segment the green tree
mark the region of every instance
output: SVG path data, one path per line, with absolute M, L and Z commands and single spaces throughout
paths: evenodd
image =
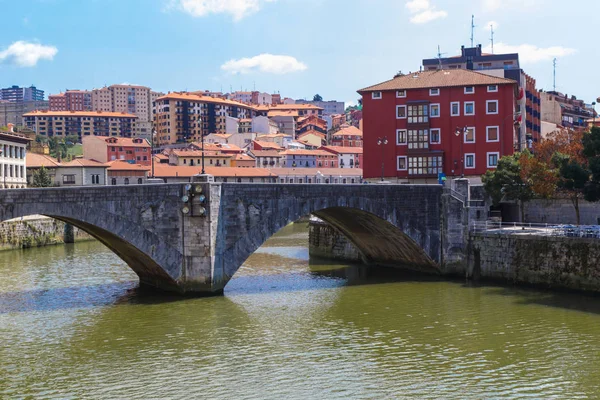
M 575 209 L 576 215 L 577 225 L 580 225 L 580 215 L 579 200 L 584 196 L 584 192 L 586 185 L 589 181 L 590 172 L 586 168 L 586 166 L 566 155 L 558 152 L 553 155 L 552 161 L 558 168 L 558 176 L 559 178 L 557 183 L 558 189 L 569 197 Z
M 584 190 L 584 198 L 588 201 L 595 202 L 600 201 L 600 127 L 592 127 L 589 133 L 584 134 L 583 140 L 583 155 L 587 158 L 589 170 L 591 174 L 591 179 L 586 184 Z
M 494 205 L 498 205 L 502 200 L 517 201 L 520 207 L 522 223 L 525 219 L 524 210 L 524 204 L 535 196 L 532 186 L 532 180 L 523 176 L 520 161 L 521 153 L 516 153 L 512 155 L 502 157 L 498 162 L 497 168 L 492 171 L 488 171 L 482 177 L 485 191 L 489 194 L 493 201 Z
M 323 99 L 321 95 L 317 94 L 316 93 L 313 97 L 313 101 L 323 101 Z
M 53 186 L 52 180 L 48 172 L 44 166 L 41 166 L 38 170 L 33 173 L 32 180 L 32 187 L 39 187 L 37 188 L 45 187 L 49 187 Z

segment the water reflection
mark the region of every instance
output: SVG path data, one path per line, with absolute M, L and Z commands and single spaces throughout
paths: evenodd
M 596 331 L 600 323 L 599 298 L 488 286 L 475 286 L 383 270 L 330 263 L 308 258 L 306 227 L 289 226 L 251 257 L 226 288 L 224 297 L 187 299 L 170 296 L 149 296 L 138 290 L 134 274 L 106 249 L 95 242 L 0 254 L 0 356 L 0 398 L 117 398 L 314 399 L 431 398 L 599 398 L 600 341 Z

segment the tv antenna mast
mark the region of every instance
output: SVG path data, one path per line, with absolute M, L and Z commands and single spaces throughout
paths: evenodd
M 491 34 L 491 53 L 494 54 L 494 28 L 493 24 L 490 24 Z
M 446 54 L 447 53 L 441 53 L 441 49 L 439 45 L 438 46 L 438 51 L 437 55 L 438 61 L 438 69 L 442 70 L 442 56 Z
M 553 61 L 553 91 L 557 92 L 556 91 L 556 74 L 557 58 L 554 58 Z
M 471 47 L 474 47 L 474 30 L 476 26 L 475 27 L 474 20 L 474 15 L 472 15 L 471 28 L 471 39 L 470 37 L 471 43 Z

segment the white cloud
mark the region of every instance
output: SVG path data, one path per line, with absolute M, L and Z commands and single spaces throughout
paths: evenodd
M 250 58 L 232 59 L 220 66 L 222 70 L 235 74 L 243 74 L 257 71 L 262 72 L 276 74 L 283 74 L 306 70 L 307 66 L 292 56 L 267 54 L 265 53 Z
M 483 0 L 483 12 L 495 12 L 501 10 L 512 9 L 516 8 L 525 9 L 540 5 L 544 0 Z
M 176 7 L 195 17 L 202 17 L 211 14 L 217 14 L 221 13 L 230 14 L 236 22 L 249 15 L 258 11 L 261 7 L 263 3 L 278 1 L 276 0 L 171 0 L 168 4 L 168 8 Z
M 498 54 L 507 53 L 518 53 L 520 61 L 525 64 L 528 64 L 551 60 L 556 57 L 562 57 L 571 55 L 576 53 L 576 49 L 559 46 L 554 46 L 543 48 L 528 44 L 523 44 L 515 46 L 513 45 L 508 45 L 502 42 L 494 44 L 494 52 Z M 488 46 L 482 51 L 487 52 L 491 52 L 491 46 Z
M 33 67 L 41 60 L 52 60 L 59 50 L 53 46 L 47 46 L 36 43 L 32 43 L 24 41 L 18 41 L 13 43 L 5 50 L 0 51 L 0 63 L 5 62 L 14 64 L 21 67 Z
M 412 1 L 407 1 L 405 5 L 406 7 L 412 15 L 409 22 L 416 24 L 421 24 L 433 21 L 434 20 L 447 17 L 447 12 L 443 10 L 438 10 L 436 6 L 431 5 L 430 0 L 410 0 Z

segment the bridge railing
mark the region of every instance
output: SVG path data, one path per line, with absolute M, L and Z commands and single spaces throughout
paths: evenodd
M 473 221 L 470 226 L 470 232 L 475 233 L 480 233 L 504 235 L 527 235 L 544 236 L 567 237 L 596 238 L 600 240 L 600 225 L 571 225 L 567 224 L 527 223 L 484 221 Z

